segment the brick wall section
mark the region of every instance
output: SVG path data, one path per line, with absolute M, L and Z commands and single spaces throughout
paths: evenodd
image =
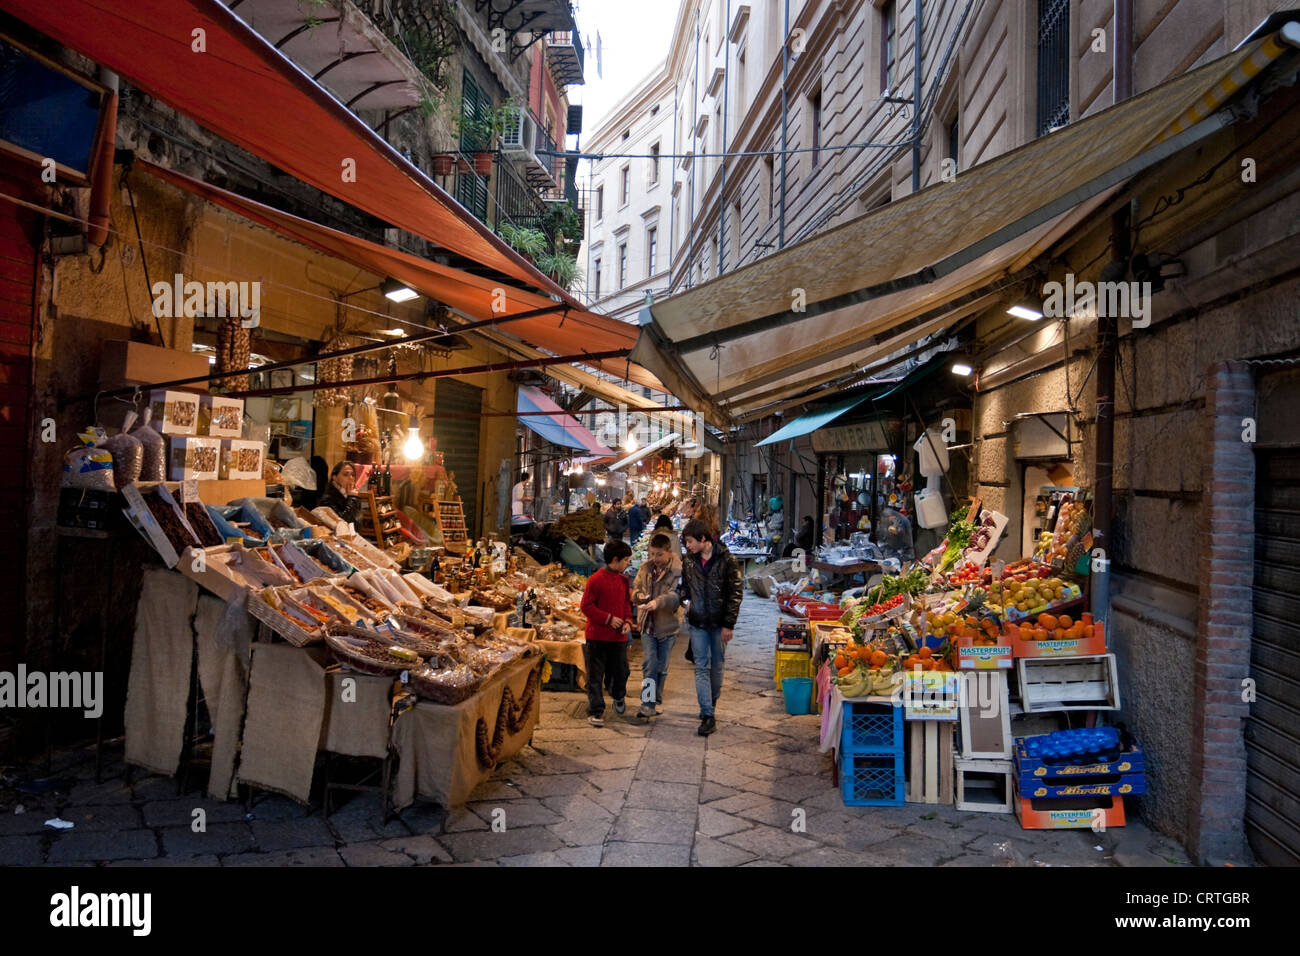
M 1244 725 L 1250 707 L 1241 700 L 1241 682 L 1250 672 L 1252 625 L 1251 604 L 1240 599 L 1253 577 L 1254 539 L 1255 465 L 1252 445 L 1242 441 L 1242 420 L 1255 414 L 1256 395 L 1252 372 L 1247 364 L 1226 361 L 1210 367 L 1206 400 L 1206 452 L 1203 468 L 1205 493 L 1199 531 L 1198 609 L 1190 804 L 1187 832 L 1189 849 L 1199 861 L 1239 861 L 1249 858 L 1243 827 L 1247 770 Z

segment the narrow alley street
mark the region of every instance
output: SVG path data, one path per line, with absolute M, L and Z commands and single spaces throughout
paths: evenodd
M 1015 817 L 910 804 L 895 808 L 846 807 L 832 781 L 829 756 L 817 753 L 818 717 L 788 715 L 771 678 L 776 602 L 747 595 L 730 653 L 715 735 L 699 738 L 693 678 L 681 642 L 674 650 L 663 715 L 647 725 L 607 707 L 603 729 L 587 725 L 584 694 L 546 692 L 535 741 L 479 787 L 465 807 L 450 813 L 420 802 L 381 827 L 377 799 L 369 793 L 351 797 L 328 818 L 277 795 L 259 796 L 249 820 L 240 805 L 177 795 L 174 779 L 136 774 L 133 784 L 124 784 L 120 756 L 115 754 L 100 785 L 93 782 L 93 747 L 56 754 L 53 774 L 77 779 L 69 790 L 21 799 L 25 812 L 0 815 L 0 858 L 10 863 L 72 865 L 401 865 L 431 864 L 605 866 L 633 865 L 1160 866 L 1187 862 L 1179 845 L 1149 831 L 1133 816 L 1126 828 L 1107 831 L 1022 831 Z M 75 825 L 58 833 L 43 825 L 55 815 Z M 639 685 L 639 650 L 633 644 L 631 689 Z M 206 813 L 206 832 L 192 832 L 197 809 Z

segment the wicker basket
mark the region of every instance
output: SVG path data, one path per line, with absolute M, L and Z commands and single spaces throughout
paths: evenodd
M 408 672 L 408 687 L 421 697 L 439 704 L 451 706 L 463 702 L 479 690 L 482 685 L 482 678 L 475 677 L 472 681 L 462 684 L 449 684 L 432 678 L 439 672 L 429 667 L 421 667 Z
M 337 659 L 355 671 L 365 674 L 377 676 L 396 676 L 415 667 L 423 666 L 423 659 L 417 662 L 383 661 L 364 655 L 340 635 L 327 633 L 324 639 L 326 644 Z M 380 637 L 377 633 L 371 637 Z
M 256 591 L 249 591 L 248 608 L 252 616 L 266 625 L 273 631 L 295 646 L 301 647 L 322 641 L 324 635 L 324 626 L 313 632 L 308 631 L 298 622 L 273 607 Z

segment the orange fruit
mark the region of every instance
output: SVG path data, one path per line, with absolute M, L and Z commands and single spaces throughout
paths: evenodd
M 849 658 L 842 653 L 840 653 L 835 656 L 834 664 L 837 669 L 843 668 L 849 665 Z
M 923 659 L 930 659 L 933 655 L 933 650 L 928 647 L 923 647 L 918 650 L 916 657 L 917 656 Z
M 1063 614 L 1058 617 L 1058 626 L 1068 630 L 1074 623 L 1072 619 L 1069 615 Z
M 1050 614 L 1045 613 L 1039 615 L 1038 622 L 1038 626 L 1049 631 L 1054 630 L 1058 625 L 1057 618 Z
M 853 672 L 854 668 L 850 666 L 839 668 L 838 672 L 838 676 L 844 677 L 849 675 Z
M 877 668 L 885 664 L 889 656 L 883 650 L 874 650 L 870 656 L 870 662 L 871 666 Z

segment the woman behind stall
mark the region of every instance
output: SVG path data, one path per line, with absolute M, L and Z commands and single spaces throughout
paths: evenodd
M 339 461 L 330 472 L 330 485 L 320 497 L 319 506 L 331 508 L 343 521 L 351 523 L 357 521 L 361 511 L 361 501 L 354 493 L 356 481 L 354 465 L 348 461 Z

